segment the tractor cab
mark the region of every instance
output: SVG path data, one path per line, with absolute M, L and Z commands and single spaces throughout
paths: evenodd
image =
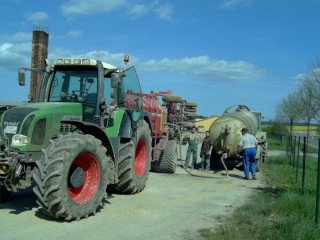
M 131 67 L 121 70 L 110 64 L 96 60 L 83 58 L 61 58 L 55 60 L 51 66 L 46 60 L 46 69 L 35 69 L 21 68 L 19 71 L 19 85 L 25 85 L 25 70 L 37 71 L 43 73 L 43 76 L 38 98 L 40 102 L 67 103 L 82 104 L 83 112 L 82 120 L 86 122 L 91 122 L 102 123 L 101 118 L 116 107 L 128 109 L 131 114 L 135 113 L 134 118 L 138 120 L 137 113 L 142 110 L 142 94 L 139 80 L 134 67 Z

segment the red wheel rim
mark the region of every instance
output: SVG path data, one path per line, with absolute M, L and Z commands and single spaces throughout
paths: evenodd
M 100 170 L 98 161 L 94 155 L 89 153 L 83 153 L 78 155 L 72 164 L 70 169 L 74 169 L 80 167 L 83 171 L 84 176 L 82 186 L 75 188 L 68 182 L 68 192 L 71 199 L 74 203 L 82 205 L 87 204 L 94 197 L 98 190 L 100 179 Z M 69 174 L 70 176 L 70 171 Z
M 144 139 L 142 138 L 141 138 L 138 143 L 136 149 L 134 166 L 135 172 L 138 177 L 144 176 L 143 175 L 144 173 L 147 165 L 148 157 L 148 148 Z

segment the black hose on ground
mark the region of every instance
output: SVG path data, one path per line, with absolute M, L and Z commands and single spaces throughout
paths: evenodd
M 207 174 L 206 175 L 202 174 L 196 174 L 187 169 L 183 163 L 181 157 L 182 159 L 182 152 L 181 148 L 182 142 L 181 143 L 182 135 L 179 126 L 176 125 L 171 123 L 166 123 L 167 125 L 172 126 L 178 130 L 180 138 L 179 141 L 179 149 L 180 159 L 183 169 L 190 175 L 194 177 L 198 177 L 207 178 L 217 179 L 228 178 L 229 175 L 228 170 L 225 164 L 224 159 L 228 158 L 227 157 L 227 153 L 224 153 L 221 157 L 221 161 L 226 171 L 226 175 L 224 176 L 212 176 L 212 173 L 207 172 Z
M 183 169 L 190 175 L 195 177 L 210 178 L 215 179 L 219 179 L 228 178 L 229 176 L 228 170 L 225 164 L 224 159 L 226 159 L 227 155 L 227 153 L 224 153 L 221 157 L 221 161 L 226 171 L 226 175 L 224 176 L 212 176 L 212 173 L 208 172 L 207 173 L 206 175 L 202 174 L 196 174 L 187 169 L 183 163 L 182 164 L 181 155 L 181 144 L 180 146 L 180 159 Z

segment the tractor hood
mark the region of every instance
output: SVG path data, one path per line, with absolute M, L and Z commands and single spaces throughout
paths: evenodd
M 11 142 L 13 135 L 19 134 L 28 137 L 30 140 L 31 145 L 43 145 L 47 142 L 54 136 L 58 135 L 60 130 L 61 121 L 73 120 L 74 121 L 82 121 L 83 117 L 83 108 L 81 103 L 54 103 L 45 102 L 41 103 L 29 103 L 23 104 L 8 110 L 2 115 L 1 122 L 1 126 L 5 135 L 9 140 Z

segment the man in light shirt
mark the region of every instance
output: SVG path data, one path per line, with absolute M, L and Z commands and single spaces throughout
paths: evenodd
M 242 128 L 241 132 L 243 136 L 240 140 L 237 150 L 237 152 L 240 154 L 242 151 L 245 179 L 249 180 L 250 179 L 249 175 L 250 175 L 249 169 L 250 171 L 250 164 L 251 166 L 251 171 L 252 179 L 256 180 L 256 151 L 258 144 L 258 142 L 256 138 L 252 135 L 248 133 L 248 129 L 246 128 Z

